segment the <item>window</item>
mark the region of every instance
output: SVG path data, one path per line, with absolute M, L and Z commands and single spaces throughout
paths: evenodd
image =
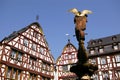
M 98 75 L 96 74 L 94 74 L 93 77 L 94 80 L 99 80 L 98 77 Z
M 48 64 L 45 62 L 43 62 L 42 67 L 43 70 L 48 71 L 50 70 L 50 64 Z
M 31 65 L 32 69 L 34 69 L 36 65 L 35 61 L 36 63 L 36 59 L 34 57 L 30 57 L 29 64 Z
M 95 59 L 91 59 L 91 62 L 92 64 L 96 64 L 97 61 Z
M 103 77 L 104 79 L 102 80 L 109 80 L 108 75 L 108 73 L 106 72 L 103 73 Z
M 26 39 L 25 38 L 23 42 L 24 46 L 28 47 L 28 40 Z
M 103 53 L 104 51 L 104 49 L 103 48 L 99 48 L 99 53 Z
M 71 54 L 71 58 L 74 59 L 75 58 L 75 54 Z
M 15 68 L 9 67 L 8 68 L 6 74 L 6 78 L 8 78 L 4 80 L 20 80 L 20 75 L 21 71 Z
M 101 44 L 102 42 L 101 38 L 99 41 L 98 39 L 98 43 Z
M 44 51 L 44 50 L 41 46 L 39 49 L 39 51 L 42 55 Z
M 113 48 L 114 50 L 118 50 L 118 46 L 116 45 L 114 45 Z
M 35 38 L 37 33 L 35 31 L 34 30 L 33 35 Z
M 66 71 L 64 72 L 68 71 L 68 66 L 66 65 L 63 66 L 63 71 Z
M 95 45 L 96 41 L 92 41 L 91 44 L 91 45 Z
M 36 77 L 36 75 L 34 74 L 30 74 L 30 79 L 28 80 L 37 80 Z
M 24 54 L 16 50 L 12 50 L 10 56 L 11 59 L 14 60 L 15 64 L 17 62 L 22 62 L 22 55 Z
M 115 58 L 116 62 L 120 62 L 120 55 L 116 55 Z
M 58 68 L 61 72 L 62 69 L 62 66 L 58 66 Z
M 106 59 L 105 58 L 101 58 L 101 64 L 106 64 Z
M 9 80 L 11 75 L 12 69 L 13 68 L 8 67 L 7 73 L 6 76 Z
M 14 69 L 13 74 L 13 79 L 15 79 L 17 71 L 18 70 Z
M 18 52 L 18 57 L 17 58 L 20 63 L 22 60 L 22 53 L 20 52 Z
M 13 50 L 12 51 L 10 57 L 11 59 L 15 59 L 16 57 L 16 55 L 17 51 Z
M 94 50 L 90 50 L 90 54 L 95 54 L 95 50 L 93 49 Z
M 20 77 L 21 71 L 18 71 L 18 80 L 20 80 L 20 79 L 21 75 Z
M 32 50 L 34 50 L 35 52 L 36 48 L 36 44 L 32 44 Z
M 113 36 L 112 39 L 114 41 L 118 38 L 115 36 Z
M 38 33 L 35 31 L 34 30 L 33 37 L 37 38 L 38 37 Z
M 64 59 L 68 59 L 68 55 L 66 53 L 64 56 Z

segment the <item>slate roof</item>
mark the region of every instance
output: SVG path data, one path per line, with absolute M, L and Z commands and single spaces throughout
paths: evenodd
M 13 39 L 17 37 L 19 34 L 19 33 L 23 33 L 24 32 L 32 25 L 36 25 L 43 31 L 41 26 L 40 26 L 38 22 L 35 22 L 31 24 L 17 31 L 13 31 L 13 33 L 12 33 L 7 37 L 3 38 L 0 42 L 2 43 L 3 41 L 7 41 L 8 42 Z
M 113 43 L 117 43 L 120 42 L 120 34 L 118 34 L 110 36 L 97 39 L 90 40 L 88 43 L 87 49 L 88 47 L 88 49 L 92 47 L 95 47 L 108 45 Z

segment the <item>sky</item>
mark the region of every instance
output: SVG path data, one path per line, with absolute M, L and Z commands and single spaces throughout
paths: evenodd
M 54 58 L 57 59 L 62 53 L 63 49 L 68 42 L 68 39 L 70 39 L 70 41 L 76 48 L 78 47 L 78 43 L 75 37 L 72 36 L 75 34 L 74 27 L 75 29 L 75 25 L 73 21 L 74 19 L 74 15 L 67 11 L 73 8 L 77 8 L 80 12 L 81 11 L 85 9 L 91 10 L 93 13 L 94 14 L 89 14 L 87 19 L 88 19 L 86 31 L 84 31 L 88 34 L 85 37 L 85 45 L 87 48 L 87 42 L 91 40 L 92 39 L 96 39 L 113 35 L 120 34 L 120 0 L 0 0 L 0 41 L 5 37 L 6 37 L 14 31 L 17 31 L 27 26 L 36 21 L 36 16 L 39 15 L 39 20 L 37 20 L 37 21 L 41 26 L 45 35 L 45 37 L 49 45 L 49 47 Z M 68 36 L 65 34 L 69 34 Z

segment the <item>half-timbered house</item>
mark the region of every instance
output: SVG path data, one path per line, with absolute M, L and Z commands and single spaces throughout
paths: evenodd
M 74 45 L 69 41 L 71 40 L 68 40 L 68 42 L 63 49 L 62 53 L 58 58 L 56 62 L 56 74 L 58 75 L 56 75 L 58 78 L 58 80 L 76 80 L 76 75 L 75 74 L 70 72 L 70 67 L 76 63 L 77 61 L 77 50 Z
M 120 34 L 115 35 L 102 38 L 91 40 L 88 42 L 88 46 L 87 46 L 89 53 L 90 62 L 94 64 L 97 64 L 99 69 L 98 70 L 93 76 L 92 76 L 94 80 L 120 80 Z
M 47 42 L 45 38 L 45 36 L 41 27 L 38 22 L 35 22 L 18 31 L 15 31 L 7 37 L 4 38 L 0 43 L 0 80 L 53 80 L 54 78 L 54 60 L 53 56 L 52 56 Z

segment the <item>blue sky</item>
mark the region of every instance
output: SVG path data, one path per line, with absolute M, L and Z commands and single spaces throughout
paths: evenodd
M 41 26 L 42 26 L 45 36 L 46 34 L 46 39 L 49 45 L 51 52 L 55 59 L 57 59 L 61 54 L 64 47 L 67 43 L 68 36 L 64 35 L 67 34 L 69 34 L 69 38 L 70 38 L 72 44 L 76 46 L 76 48 L 78 47 L 77 43 L 78 43 L 75 37 L 73 37 L 74 33 L 74 25 L 73 20 L 74 16 L 73 14 L 68 12 L 68 10 L 72 8 L 76 8 L 81 11 L 85 9 L 89 9 L 89 10 L 93 11 L 93 14 L 88 15 L 88 18 L 87 29 L 85 32 L 89 34 L 87 35 L 86 36 L 85 44 L 87 47 L 87 42 L 92 39 L 100 38 L 117 34 L 120 34 L 120 8 L 120 0 L 0 0 L 0 40 L 12 33 L 14 31 L 20 30 L 21 28 L 25 27 L 30 24 L 34 22 L 36 22 L 36 15 L 39 15 L 39 19 L 38 21 Z

